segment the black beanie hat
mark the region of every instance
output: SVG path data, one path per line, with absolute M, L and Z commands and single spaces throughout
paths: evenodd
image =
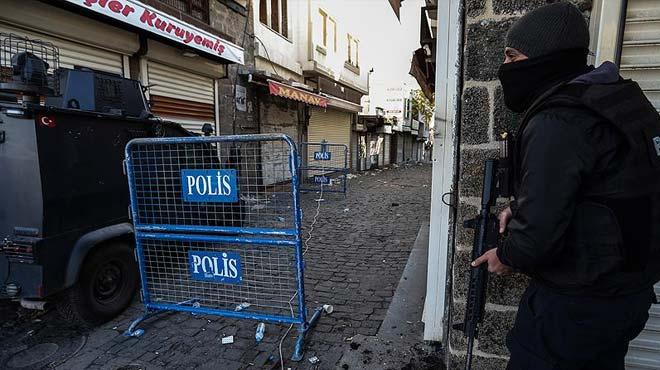
M 558 51 L 570 49 L 583 49 L 588 53 L 589 43 L 589 30 L 586 22 L 578 8 L 569 3 L 561 2 L 542 6 L 528 13 L 515 22 L 508 32 L 506 39 L 506 46 L 516 49 L 531 58 L 547 55 Z

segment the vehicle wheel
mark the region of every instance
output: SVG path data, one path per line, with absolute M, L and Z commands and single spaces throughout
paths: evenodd
M 138 272 L 132 249 L 126 242 L 112 242 L 99 247 L 86 258 L 81 270 L 77 283 L 67 291 L 57 306 L 60 314 L 67 320 L 74 320 L 85 326 L 94 326 L 108 321 L 116 316 L 129 306 L 139 285 Z

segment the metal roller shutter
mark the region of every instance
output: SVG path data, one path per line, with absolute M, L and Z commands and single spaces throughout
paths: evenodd
M 7 33 L 12 33 L 34 39 L 50 42 L 59 48 L 60 58 L 60 67 L 70 68 L 79 67 L 85 67 L 97 70 L 123 75 L 123 58 L 121 54 L 106 50 L 65 40 L 45 34 L 23 29 L 4 23 L 0 23 L 0 32 Z
M 384 143 L 383 160 L 383 164 L 388 166 L 391 162 L 390 158 L 391 144 L 391 135 L 385 134 L 384 137 Z
M 337 144 L 344 144 L 350 147 L 351 114 L 330 109 L 324 110 L 320 108 L 313 108 L 310 116 L 308 132 L 308 142 L 315 143 L 321 142 L 324 139 L 330 143 Z
M 151 61 L 147 65 L 148 83 L 150 87 L 149 94 L 152 105 L 152 110 L 157 116 L 180 123 L 188 130 L 201 133 L 202 124 L 209 123 L 215 127 L 215 86 L 213 78 L 207 77 Z
M 621 74 L 638 82 L 656 109 L 660 110 L 660 1 L 654 0 L 628 0 L 624 38 L 621 54 Z M 651 308 L 648 322 L 645 329 L 631 344 L 626 360 L 626 370 L 639 370 L 660 369 L 660 305 L 655 305 Z M 660 296 L 660 282 L 656 287 L 656 295 Z
M 325 110 L 320 108 L 312 108 L 311 114 L 309 119 L 308 136 L 307 141 L 311 143 L 319 143 L 324 140 L 332 144 L 345 144 L 350 150 L 351 126 L 351 114 L 330 109 Z M 349 158 L 348 163 L 352 163 Z M 309 160 L 314 159 L 310 157 Z M 314 155 L 308 153 L 308 155 Z

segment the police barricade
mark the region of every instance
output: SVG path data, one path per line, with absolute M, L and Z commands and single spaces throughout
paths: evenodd
M 319 143 L 314 143 L 304 142 L 300 144 L 300 152 L 304 163 L 300 168 L 300 192 L 318 192 L 322 190 L 325 193 L 341 193 L 346 194 L 347 188 L 348 160 L 348 147 L 343 144 L 334 144 L 323 141 Z
M 147 318 L 162 311 L 177 311 L 300 325 L 299 334 L 292 360 L 301 360 L 304 335 L 320 315 L 322 308 L 318 308 L 309 321 L 306 310 L 303 277 L 303 258 L 301 244 L 301 216 L 297 176 L 298 160 L 295 143 L 286 135 L 240 135 L 236 136 L 136 139 L 127 144 L 125 164 L 129 184 L 132 220 L 135 228 L 136 252 L 141 280 L 141 293 L 146 313 L 132 322 L 125 335 L 140 336 L 144 331 L 136 327 Z

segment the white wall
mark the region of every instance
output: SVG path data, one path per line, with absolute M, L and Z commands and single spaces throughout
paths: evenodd
M 288 18 L 289 30 L 287 38 L 274 31 L 259 21 L 259 16 L 260 2 L 269 0 L 254 0 L 252 14 L 254 23 L 255 45 L 255 55 L 257 58 L 257 69 L 263 70 L 270 73 L 274 73 L 272 63 L 281 75 L 286 78 L 293 78 L 300 81 L 302 80 L 302 67 L 298 61 L 296 44 L 300 41 L 296 39 L 297 16 L 298 8 L 304 7 L 304 1 L 296 0 L 288 2 Z M 280 68 L 287 69 L 283 72 Z
M 299 23 L 305 22 L 304 27 L 300 27 L 295 31 L 299 40 L 298 51 L 299 60 L 305 70 L 317 70 L 334 80 L 358 90 L 367 91 L 367 74 L 370 67 L 360 63 L 359 75 L 346 68 L 344 64 L 348 58 L 348 43 L 347 34 L 351 34 L 355 38 L 361 40 L 360 36 L 351 25 L 352 19 L 345 16 L 345 12 L 350 8 L 351 0 L 309 0 L 298 2 L 307 4 L 306 9 L 300 9 L 299 16 Z M 333 38 L 334 32 L 329 22 L 328 26 L 328 44 L 323 54 L 319 49 L 323 47 L 322 17 L 319 10 L 320 8 L 336 21 L 337 51 L 334 50 Z M 360 50 L 365 46 L 360 42 Z

